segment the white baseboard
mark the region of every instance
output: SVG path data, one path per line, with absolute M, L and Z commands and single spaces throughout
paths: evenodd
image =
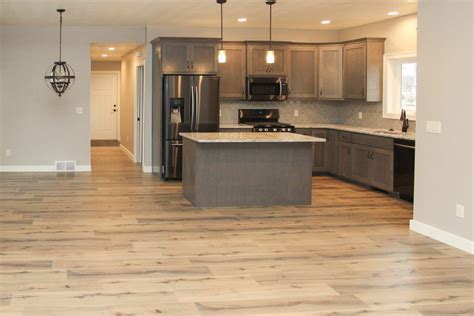
M 411 219 L 410 224 L 410 228 L 411 230 L 451 246 L 469 253 L 474 255 L 474 242 L 459 236 L 453 234 L 423 223 Z
M 152 173 L 152 166 L 147 166 L 143 165 L 142 168 L 142 172 L 145 173 Z
M 133 161 L 131 162 L 135 162 L 135 160 L 134 156 L 126 147 L 121 144 L 120 145 L 121 150 L 128 156 L 126 157 L 128 157 Z
M 48 166 L 50 165 L 45 165 L 41 166 L 0 166 L 0 172 L 66 172 L 64 171 L 57 171 L 55 166 L 54 165 Z M 90 172 L 91 170 L 91 165 L 76 165 L 76 169 L 75 172 Z

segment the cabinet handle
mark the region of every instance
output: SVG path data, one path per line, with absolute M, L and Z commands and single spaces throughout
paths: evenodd
M 322 95 L 322 88 L 320 88 L 320 95 Z
M 370 155 L 370 159 L 373 160 L 375 159 L 373 157 L 374 153 L 375 152 L 371 152 Z
M 194 67 L 193 61 L 191 59 L 191 69 L 195 68 Z
M 187 62 L 187 69 L 190 69 L 190 63 L 188 59 Z
M 361 93 L 362 96 L 366 95 L 365 94 L 365 88 L 362 88 Z
M 241 91 L 241 93 L 244 97 L 245 93 L 245 90 L 242 86 Z

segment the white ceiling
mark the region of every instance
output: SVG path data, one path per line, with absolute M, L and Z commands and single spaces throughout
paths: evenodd
M 110 42 L 108 43 L 91 43 L 90 48 L 90 55 L 92 61 L 121 61 L 123 56 L 124 56 L 142 44 L 138 43 L 114 43 Z M 107 55 L 107 57 L 102 57 L 103 53 Z M 109 48 L 113 48 L 116 50 L 110 51 Z
M 63 7 L 67 10 L 64 21 L 65 25 L 92 25 L 127 26 L 164 25 L 170 27 L 178 26 L 185 27 L 214 27 L 219 25 L 220 17 L 219 7 L 214 0 L 0 0 L 0 23 L 14 25 L 18 24 L 27 25 L 53 25 L 58 23 L 58 14 L 54 11 L 59 7 Z M 335 30 L 369 23 L 390 18 L 386 13 L 390 11 L 397 11 L 404 15 L 416 12 L 417 8 L 417 0 L 278 0 L 273 9 L 275 28 Z M 263 0 L 228 0 L 224 7 L 225 27 L 268 27 L 268 7 Z M 237 17 L 248 17 L 248 23 L 237 23 Z M 319 24 L 322 19 L 328 19 L 333 22 L 327 26 Z

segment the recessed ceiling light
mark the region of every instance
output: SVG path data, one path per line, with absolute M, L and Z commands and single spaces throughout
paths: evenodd
M 114 51 L 117 49 L 114 47 L 109 47 L 108 50 L 110 51 Z
M 247 22 L 247 18 L 243 17 L 242 18 L 238 18 L 238 22 L 244 23 L 242 22 Z
M 105 54 L 100 55 L 105 58 L 108 57 L 108 56 L 109 55 Z
M 395 16 L 399 14 L 400 13 L 396 11 L 395 11 L 388 12 L 388 15 L 391 16 Z
M 321 24 L 329 24 L 332 22 L 329 20 L 323 20 L 322 19 Z

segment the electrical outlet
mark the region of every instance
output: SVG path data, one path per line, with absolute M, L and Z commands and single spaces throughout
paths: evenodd
M 83 114 L 83 107 L 76 107 L 76 113 L 79 114 Z
M 219 117 L 222 117 L 222 110 L 219 110 Z
M 358 113 L 358 118 L 361 120 L 363 117 L 363 113 L 361 112 Z
M 294 116 L 297 117 L 299 116 L 299 110 L 297 109 L 295 110 L 294 111 Z
M 460 218 L 464 218 L 464 207 L 465 206 L 458 204 L 456 206 L 456 216 Z
M 6 156 L 9 157 L 12 155 L 12 150 L 10 149 L 6 149 Z

